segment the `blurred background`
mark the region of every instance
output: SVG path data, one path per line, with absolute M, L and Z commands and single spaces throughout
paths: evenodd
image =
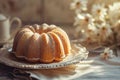
M 70 4 L 72 0 L 0 0 L 0 13 L 2 13 L 8 15 L 12 17 L 16 17 L 15 16 L 20 18 L 24 24 L 37 23 L 41 23 L 39 24 L 43 23 L 63 25 L 63 24 L 66 25 L 71 25 L 71 27 L 74 21 L 74 11 L 70 10 Z M 101 0 L 89 0 L 88 6 L 90 7 L 93 3 L 99 3 L 103 1 Z M 120 0 L 104 0 L 104 3 L 112 3 L 114 1 L 120 1 Z
M 65 26 L 66 27 L 67 25 L 67 29 L 64 29 L 70 34 L 68 35 L 72 35 L 74 31 L 75 30 L 68 29 L 72 27 L 73 27 L 74 19 L 75 15 L 74 11 L 70 9 L 70 2 L 71 4 L 72 0 L 0 0 L 0 13 L 13 17 L 19 17 L 22 21 L 23 25 L 28 24 L 36 24 L 34 23 L 40 24 L 45 23 L 49 24 L 53 24 L 61 26 Z M 120 1 L 120 0 L 104 0 L 105 1 L 101 0 L 88 0 L 88 7 L 91 8 L 91 5 L 95 3 L 105 3 L 107 4 L 112 3 L 115 1 Z M 71 30 L 72 32 L 69 31 Z
M 0 0 L 0 13 L 6 14 L 12 16 L 12 17 L 16 16 L 20 18 L 23 21 L 21 22 L 28 23 L 48 23 L 52 24 L 50 23 L 55 24 L 69 24 L 73 23 L 74 19 L 74 17 L 73 19 L 74 15 L 73 13 L 69 8 L 69 7 L 71 0 Z

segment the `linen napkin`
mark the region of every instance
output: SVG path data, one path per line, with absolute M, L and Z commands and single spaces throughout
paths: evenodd
M 69 66 L 67 67 L 55 69 L 47 69 L 31 70 L 26 72 L 28 72 L 32 75 L 30 76 L 37 78 L 39 80 L 81 80 L 79 79 L 86 80 L 107 80 L 105 79 L 110 80 L 119 80 L 120 78 L 120 57 L 115 57 L 106 61 L 107 60 L 103 60 L 99 58 L 101 57 L 99 55 L 97 56 L 89 57 L 88 60 L 84 61 L 82 61 L 78 64 Z

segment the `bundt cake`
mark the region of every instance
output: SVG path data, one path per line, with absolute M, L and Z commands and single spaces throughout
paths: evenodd
M 60 61 L 64 59 L 70 52 L 71 48 L 70 42 L 68 36 L 65 31 L 58 27 L 54 25 L 46 25 L 48 24 L 38 25 L 36 24 L 32 26 L 28 25 L 27 25 L 19 30 L 15 36 L 13 44 L 12 52 L 13 50 L 14 54 L 17 58 L 21 58 L 27 60 L 25 61 L 34 62 L 42 62 L 47 63 L 55 61 Z

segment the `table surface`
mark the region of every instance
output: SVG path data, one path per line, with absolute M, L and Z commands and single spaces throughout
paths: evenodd
M 99 54 L 96 54 L 90 53 L 88 58 L 87 61 L 83 62 L 80 62 L 80 63 L 76 65 L 72 65 L 67 67 L 55 69 L 45 70 L 46 69 L 40 70 L 28 70 L 18 69 L 4 65 L 5 64 L 0 64 L 0 80 L 81 80 L 79 79 L 86 80 L 120 80 L 120 53 L 118 49 L 118 57 L 113 58 L 113 60 L 111 61 L 108 60 L 108 61 L 101 60 Z M 72 32 L 73 33 L 74 33 L 73 26 L 72 28 L 70 27 L 64 27 L 64 29 L 65 29 L 67 33 L 68 31 L 69 36 L 73 36 Z M 70 37 L 71 39 L 74 37 Z

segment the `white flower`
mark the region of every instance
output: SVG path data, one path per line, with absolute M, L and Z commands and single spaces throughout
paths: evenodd
M 98 30 L 94 23 L 89 23 L 88 25 L 88 29 L 94 31 L 96 33 L 97 33 L 97 29 Z
M 96 29 L 92 30 L 94 29 L 88 29 L 85 33 L 87 41 L 88 39 L 90 43 L 91 42 L 97 42 L 98 40 L 98 39 L 97 32 L 98 34 L 97 29 L 95 30 Z M 91 40 L 91 41 L 90 42 L 90 40 Z
M 116 23 L 119 19 L 120 21 L 120 2 L 116 2 L 118 3 L 114 3 L 113 5 L 109 5 L 109 10 L 108 14 L 109 12 L 109 17 L 111 22 L 109 23 L 112 23 L 113 26 L 115 22 Z
M 76 33 L 80 34 L 83 33 L 83 36 L 86 37 L 86 38 L 89 43 L 91 39 L 91 43 L 93 41 L 99 42 L 100 44 L 105 43 L 113 43 L 114 41 L 114 32 L 118 34 L 117 35 L 116 38 L 120 40 L 120 32 L 119 34 L 120 28 L 120 2 L 113 3 L 112 5 L 106 4 L 108 5 L 102 4 L 93 4 L 91 11 L 87 12 L 87 2 L 89 1 L 85 0 L 73 0 L 73 2 L 71 4 L 71 9 L 75 10 L 76 15 L 74 25 L 74 26 L 78 27 L 76 29 Z
M 100 25 L 99 26 L 99 38 L 100 42 L 104 42 L 109 40 L 110 43 L 111 41 L 112 43 L 113 37 L 113 33 L 111 29 L 111 26 L 109 24 L 103 23 Z M 112 39 L 110 40 L 108 39 Z
M 86 11 L 87 9 L 87 0 L 72 0 L 74 1 L 70 4 L 70 8 L 73 10 L 75 10 L 76 14 L 80 13 L 82 11 Z
M 107 37 L 111 35 L 112 33 L 111 26 L 109 24 L 103 23 L 102 23 L 100 27 L 99 27 L 101 32 L 99 33 L 101 33 L 107 36 Z
M 74 24 L 75 26 L 80 25 L 82 26 L 87 25 L 93 23 L 94 20 L 90 14 L 78 14 L 75 19 L 75 23 Z
M 105 48 L 103 53 L 100 54 L 100 56 L 101 58 L 106 60 L 110 58 L 113 58 L 114 57 L 113 52 L 110 48 Z
M 104 4 L 100 5 L 101 4 L 95 4 L 97 5 L 93 5 L 92 10 L 92 15 L 94 16 L 95 20 L 99 21 L 98 20 L 104 21 L 105 19 L 106 14 L 107 16 L 107 10 L 104 6 Z

